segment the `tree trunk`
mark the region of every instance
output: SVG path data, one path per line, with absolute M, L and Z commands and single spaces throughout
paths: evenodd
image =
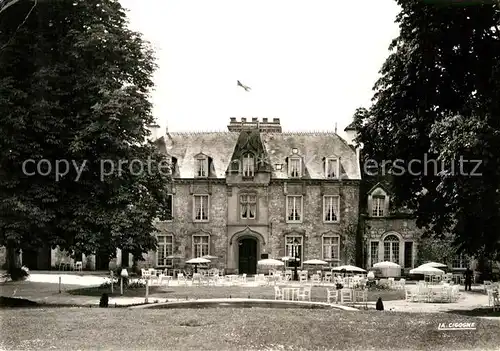
M 18 250 L 11 248 L 7 248 L 6 251 L 6 268 L 8 272 L 12 269 L 21 267 L 20 252 L 20 250 Z

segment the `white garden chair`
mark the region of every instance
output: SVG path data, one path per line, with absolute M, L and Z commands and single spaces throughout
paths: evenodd
M 277 286 L 274 287 L 275 295 L 275 300 L 283 300 L 283 292 L 281 288 Z
M 355 302 L 359 302 L 366 303 L 367 301 L 367 290 L 354 290 L 354 300 Z
M 177 278 L 178 284 L 179 286 L 182 282 L 183 285 L 187 285 L 187 279 L 183 273 L 178 273 Z
M 327 287 L 327 303 L 333 303 L 337 304 L 338 302 L 338 290 L 334 289 L 328 289 Z
M 405 300 L 408 301 L 413 302 L 417 300 L 418 300 L 418 296 L 416 290 L 418 289 L 413 289 L 409 287 L 406 287 L 405 290 Z
M 298 299 L 304 301 L 311 301 L 311 292 L 312 288 L 309 284 L 309 286 L 306 286 L 299 291 L 298 295 Z
M 321 276 L 318 274 L 313 274 L 312 279 L 312 284 L 321 284 Z
M 340 292 L 341 303 L 352 303 L 353 301 L 352 290 L 350 289 L 341 289 Z

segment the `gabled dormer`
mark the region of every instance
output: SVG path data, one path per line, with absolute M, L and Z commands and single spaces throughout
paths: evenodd
M 368 205 L 367 203 L 368 215 L 371 217 L 378 217 L 380 218 L 389 216 L 389 203 L 390 199 L 388 190 L 380 183 L 378 183 L 368 191 Z
M 287 169 L 288 177 L 294 179 L 301 179 L 304 173 L 302 158 L 297 148 L 292 148 L 292 153 L 288 156 L 286 160 L 287 164 Z
M 194 170 L 194 177 L 197 178 L 208 178 L 210 175 L 210 169 L 212 165 L 212 159 L 208 156 L 202 153 L 198 153 L 200 154 L 195 155 Z
M 164 157 L 164 161 L 167 165 L 162 164 L 161 167 L 162 167 L 162 171 L 167 171 L 170 175 L 174 177 L 179 174 L 178 163 L 177 158 L 167 153 L 166 153 Z
M 254 178 L 258 172 L 270 172 L 270 169 L 267 155 L 261 140 L 258 129 L 253 130 L 243 130 L 241 131 L 231 157 L 231 161 L 226 172 L 227 174 L 240 175 L 244 179 L 249 180 L 249 178 Z
M 331 155 L 324 158 L 323 157 L 324 175 L 326 179 L 340 179 L 341 166 L 340 165 L 340 159 L 339 157 L 335 155 Z

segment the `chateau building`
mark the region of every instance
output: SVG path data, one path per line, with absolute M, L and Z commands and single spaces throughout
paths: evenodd
M 344 138 L 333 132 L 283 132 L 279 119 L 231 118 L 227 132 L 206 132 L 168 133 L 158 136 L 159 126 L 152 126 L 152 137 L 172 166 L 172 181 L 168 186 L 171 217 L 167 220 L 156 222 L 158 250 L 144 255 L 145 261 L 138 261 L 141 266 L 161 268 L 173 267 L 173 256 L 185 259 L 207 255 L 219 257 L 213 262 L 230 273 L 256 274 L 258 260 L 264 258 L 279 258 L 283 256 L 298 256 L 301 262 L 310 259 L 323 259 L 333 266 L 344 264 L 355 264 L 368 268 L 381 261 L 391 261 L 400 264 L 406 272 L 417 265 L 417 253 L 421 233 L 411 215 L 391 210 L 389 190 L 383 182 L 369 185 L 362 175 L 360 152 L 353 144 L 357 133 L 351 125 L 346 128 Z M 65 259 L 60 251 L 47 249 L 23 254 L 22 261 L 32 269 L 49 269 Z M 131 267 L 133 262 L 131 255 L 117 249 L 117 256 L 111 263 L 105 257 L 83 256 L 78 258 L 86 269 L 106 270 L 113 266 Z M 465 269 L 470 262 L 458 257 L 452 264 L 456 269 Z

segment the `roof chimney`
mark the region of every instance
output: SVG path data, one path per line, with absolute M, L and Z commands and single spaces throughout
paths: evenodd
M 280 119 L 278 118 L 273 118 L 273 123 L 280 123 Z
M 258 122 L 258 118 L 256 117 L 252 117 L 252 122 Z
M 241 122 L 245 123 L 246 122 L 246 118 L 244 117 L 242 117 L 241 120 Z
M 230 117 L 230 122 L 236 122 L 236 117 Z
M 262 121 L 264 123 L 268 123 L 268 118 L 263 118 Z

